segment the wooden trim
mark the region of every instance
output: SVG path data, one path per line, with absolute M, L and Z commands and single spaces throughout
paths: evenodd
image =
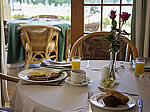
M 84 4 L 84 6 L 120 6 L 120 4 L 88 4 Z M 123 6 L 132 6 L 132 4 L 121 4 Z
M 6 80 L 14 82 L 19 82 L 20 79 L 19 78 L 10 76 L 6 74 L 0 73 L 0 78 Z
M 71 0 L 71 47 L 77 39 L 82 36 L 83 36 L 84 32 L 84 0 Z

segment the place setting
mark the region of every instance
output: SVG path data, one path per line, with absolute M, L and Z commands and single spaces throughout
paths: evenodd
M 64 80 L 68 77 L 68 73 L 63 70 L 54 69 L 48 68 L 36 68 L 32 69 L 28 69 L 23 71 L 18 74 L 18 76 L 21 80 L 22 78 L 22 85 L 41 85 L 56 86 L 63 86 L 62 84 Z
M 52 60 L 44 60 L 42 61 L 40 66 L 43 67 L 49 68 L 60 69 L 67 70 L 65 71 L 70 71 L 72 66 L 72 63 L 70 62 L 62 61 L 64 62 Z
M 96 111 L 97 112 L 109 112 L 109 111 L 113 112 L 120 111 L 118 112 L 123 111 L 129 111 L 137 108 L 133 108 L 136 106 L 137 102 L 132 96 L 131 94 L 129 95 L 116 90 L 110 89 L 99 88 L 101 92 L 94 94 L 89 98 L 90 104 L 91 102 L 91 107 L 94 112 Z
M 65 81 L 67 84 L 74 86 L 83 87 L 81 86 L 86 86 L 93 81 L 91 79 L 87 77 L 86 72 L 84 70 L 80 70 L 81 57 L 77 56 L 73 56 L 75 57 L 72 57 L 72 69 L 69 77 L 66 78 Z

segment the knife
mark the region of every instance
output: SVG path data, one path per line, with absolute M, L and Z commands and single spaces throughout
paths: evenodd
M 142 112 L 143 108 L 143 101 L 144 100 L 140 99 L 137 101 L 138 107 L 138 112 Z
M 140 96 L 137 94 L 128 92 L 122 91 L 118 91 L 120 92 L 128 95 L 135 96 Z M 103 92 L 107 91 L 106 90 L 105 88 L 99 87 L 98 88 L 99 90 Z

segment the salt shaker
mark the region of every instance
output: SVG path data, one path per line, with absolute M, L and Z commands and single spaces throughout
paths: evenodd
M 108 79 L 109 77 L 109 71 L 110 67 L 107 65 L 108 66 L 103 66 L 102 69 L 101 76 L 101 80 Z

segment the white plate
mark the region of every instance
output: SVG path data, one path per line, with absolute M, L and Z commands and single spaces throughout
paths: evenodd
M 87 86 L 89 82 L 89 81 L 88 77 L 85 82 L 79 84 L 75 83 L 73 83 L 70 79 L 70 77 L 69 77 L 65 79 L 65 82 L 71 85 L 76 86 L 82 87 L 83 86 Z
M 71 67 L 72 65 L 72 63 L 70 62 L 57 62 L 53 61 L 55 62 L 51 61 L 50 60 L 49 65 L 51 65 L 57 67 Z
M 29 73 L 35 71 L 36 70 L 40 70 L 45 71 L 50 73 L 54 72 L 59 71 L 59 70 L 47 68 L 36 68 L 34 69 L 28 69 L 23 71 L 18 74 L 18 77 L 25 81 L 32 82 L 53 82 L 58 81 L 64 79 L 67 75 L 66 71 L 65 73 L 64 71 L 62 75 L 61 73 L 61 76 L 58 78 L 54 80 L 41 81 L 29 80 L 28 77 L 27 77 Z
M 127 110 L 135 106 L 136 105 L 136 101 L 130 97 L 131 96 L 126 95 L 129 99 L 128 103 L 125 105 L 119 105 L 116 107 L 110 107 L 105 105 L 103 101 L 103 99 L 106 94 L 107 93 L 101 92 L 103 93 L 99 93 L 94 95 L 90 98 L 90 102 L 96 106 L 102 109 L 108 110 L 119 111 L 123 110 Z

